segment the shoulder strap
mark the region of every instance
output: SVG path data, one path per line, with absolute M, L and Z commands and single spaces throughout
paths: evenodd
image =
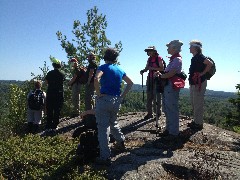
M 158 59 L 158 57 L 157 55 L 155 61 L 157 62 L 155 62 L 158 67 L 160 67 Z

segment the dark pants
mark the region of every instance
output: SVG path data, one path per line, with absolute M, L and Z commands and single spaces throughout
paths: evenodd
M 60 113 L 63 103 L 63 93 L 48 93 L 46 98 L 46 102 L 47 118 L 46 129 L 56 129 L 58 124 L 59 124 Z

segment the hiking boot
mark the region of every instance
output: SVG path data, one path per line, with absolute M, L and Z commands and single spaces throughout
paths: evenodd
M 166 140 L 171 141 L 172 144 L 173 142 L 173 144 L 179 140 L 179 136 L 177 135 L 167 134 L 169 135 L 162 137 Z
M 110 166 L 111 164 L 111 159 L 110 158 L 104 159 L 103 159 L 99 157 L 97 157 L 95 161 L 95 162 L 97 165 L 101 165 Z
M 168 130 L 164 130 L 160 135 L 162 137 L 170 136 L 169 135 L 169 131 Z
M 146 120 L 154 117 L 153 116 L 153 115 L 148 113 L 144 118 Z
M 47 129 L 41 133 L 40 132 L 40 136 L 49 136 L 51 133 L 51 129 Z
M 32 131 L 33 134 L 37 134 L 39 129 L 39 125 L 37 124 L 33 124 Z
M 188 128 L 189 127 L 194 130 L 198 130 L 199 131 L 203 129 L 203 125 L 201 124 L 197 124 L 194 122 L 190 122 L 192 123 L 188 124 Z
M 124 141 L 120 142 L 117 142 L 114 146 L 115 150 L 120 151 L 121 151 L 121 152 L 126 150 L 126 148 L 124 142 Z

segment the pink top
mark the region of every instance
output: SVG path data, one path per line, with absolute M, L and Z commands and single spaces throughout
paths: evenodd
M 159 62 L 157 65 L 156 61 L 156 56 L 152 57 L 149 57 L 148 60 L 148 67 L 151 67 L 158 68 L 160 63 L 162 60 L 162 59 L 159 55 L 158 58 L 158 62 Z M 148 77 L 153 78 L 154 77 L 154 73 L 157 72 L 153 70 L 149 70 Z

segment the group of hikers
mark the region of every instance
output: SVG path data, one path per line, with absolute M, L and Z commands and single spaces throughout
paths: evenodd
M 122 150 L 125 150 L 125 137 L 117 121 L 117 117 L 122 101 L 130 90 L 133 84 L 132 80 L 127 75 L 117 64 L 119 54 L 117 50 L 113 48 L 106 48 L 103 59 L 106 62 L 98 67 L 96 63 L 96 55 L 92 52 L 87 56 L 89 64 L 87 68 L 88 77 L 85 86 L 85 111 L 80 114 L 80 89 L 81 83 L 78 83 L 79 73 L 78 60 L 75 58 L 69 59 L 75 71 L 72 78 L 68 83 L 72 90 L 72 101 L 74 109 L 73 117 L 83 117 L 89 114 L 94 114 L 96 119 L 100 152 L 96 162 L 100 164 L 110 164 L 111 151 L 109 146 L 110 134 L 115 139 L 115 147 Z M 149 57 L 144 69 L 140 71 L 141 76 L 144 72 L 148 72 L 146 86 L 147 84 L 147 115 L 143 118 L 146 120 L 152 118 L 156 115 L 157 117 L 161 117 L 161 107 L 166 117 L 166 127 L 160 136 L 168 136 L 177 137 L 179 134 L 179 109 L 178 105 L 180 88 L 184 87 L 185 80 L 182 76 L 182 57 L 180 54 L 183 43 L 179 40 L 174 40 L 166 44 L 167 51 L 171 56 L 168 64 L 166 65 L 164 60 L 158 53 L 155 46 L 150 46 L 144 50 Z M 189 42 L 190 48 L 190 52 L 193 56 L 191 60 L 191 64 L 189 70 L 190 97 L 193 110 L 193 122 L 189 124 L 189 127 L 196 130 L 201 130 L 203 127 L 203 114 L 204 94 L 206 90 L 207 83 L 206 74 L 211 68 L 213 63 L 202 54 L 202 43 L 196 39 Z M 62 107 L 64 98 L 63 89 L 63 83 L 65 79 L 64 73 L 60 72 L 61 62 L 54 58 L 52 62 L 54 70 L 48 72 L 44 80 L 48 85 L 46 94 L 41 93 L 45 102 L 47 121 L 44 133 L 48 133 L 56 130 L 59 123 L 60 112 Z M 36 131 L 42 117 L 41 113 L 43 109 L 36 110 L 30 108 L 30 103 L 28 103 L 28 125 L 31 132 Z M 35 84 L 35 90 L 29 93 L 28 98 L 34 93 L 41 90 L 41 82 L 37 81 Z M 123 81 L 127 84 L 122 92 L 122 87 Z M 94 95 L 96 97 L 94 104 Z

